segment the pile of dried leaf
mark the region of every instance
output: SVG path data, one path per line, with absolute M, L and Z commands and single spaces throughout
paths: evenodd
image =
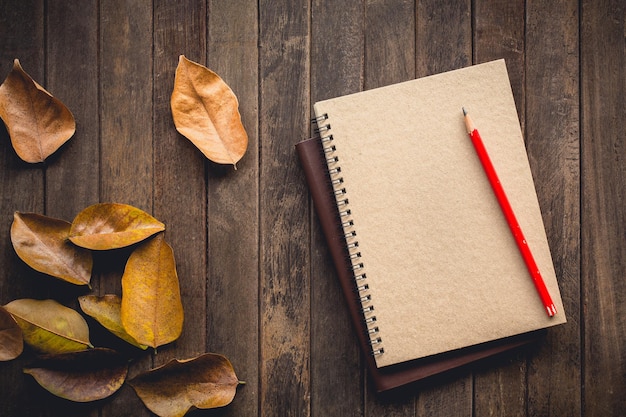
M 85 208 L 70 222 L 34 213 L 15 213 L 11 231 L 11 240 L 16 253 L 31 268 L 70 284 L 90 287 L 95 251 L 130 250 L 121 280 L 122 294 L 84 295 L 77 300 L 81 310 L 118 338 L 139 349 L 156 348 L 174 341 L 181 336 L 184 314 L 173 250 L 165 240 L 165 225 L 144 211 L 126 204 L 100 203 Z M 130 358 L 108 347 L 94 347 L 91 343 L 88 323 L 79 312 L 54 300 L 16 299 L 0 308 L 0 361 L 12 360 L 23 354 L 25 342 L 34 358 L 24 372 L 33 376 L 40 385 L 57 396 L 79 402 L 93 401 L 108 397 L 119 389 L 126 380 Z M 177 130 L 193 142 L 213 162 L 236 165 L 245 152 L 248 140 L 240 119 L 236 97 L 220 77 L 209 69 L 180 56 L 171 101 L 172 113 Z M 210 408 L 224 406 L 231 402 L 240 383 L 230 362 L 222 355 L 207 353 L 191 359 L 177 360 L 139 375 L 128 382 L 149 409 L 159 416 L 183 416 L 190 408 Z M 15 59 L 13 69 L 0 87 L 0 115 L 6 126 L 17 155 L 26 162 L 40 163 L 62 146 L 75 133 L 75 122 L 70 110 L 27 75 Z

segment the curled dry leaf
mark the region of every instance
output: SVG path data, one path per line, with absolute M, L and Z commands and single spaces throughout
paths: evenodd
M 15 59 L 13 67 L 5 80 L 0 87 L 0 116 L 6 125 L 13 147 L 20 158 L 29 163 L 35 163 L 42 162 L 73 136 L 76 127 L 73 115 L 61 101 L 54 97 L 41 86 L 34 81 L 21 67 L 19 60 Z
M 61 353 L 79 351 L 91 347 L 89 340 L 89 331 L 87 323 L 79 313 L 52 300 L 17 299 L 4 306 L 7 311 L 13 316 L 23 333 L 24 341 L 35 350 L 44 353 Z
M 15 212 L 11 231 L 11 241 L 18 256 L 27 264 L 34 269 L 74 284 L 81 285 L 88 285 L 90 281 L 93 262 L 91 252 L 72 244 L 69 240 L 70 222 L 32 213 L 21 213 Z
M 133 337 L 129 335 L 123 327 L 121 321 L 121 297 L 112 294 L 102 296 L 88 295 L 79 297 L 79 303 L 82 310 L 87 314 L 92 317 L 113 334 L 131 344 L 145 350 L 148 346 L 139 344 Z
M 23 352 L 23 341 L 22 332 L 16 321 L 8 311 L 2 307 L 0 307 L 0 361 L 8 361 L 16 358 Z
M 154 234 L 164 230 L 165 225 L 141 209 L 129 205 L 116 203 L 99 203 L 86 208 L 77 215 L 71 225 L 69 238 L 75 245 L 94 250 L 109 250 L 128 246 L 141 241 Z
M 243 126 L 238 108 L 238 101 L 235 95 L 228 85 L 215 73 L 209 69 L 188 59 L 181 54 L 176 71 L 173 90 L 170 103 L 174 122 L 177 130 L 191 141 L 211 161 L 222 164 L 236 164 L 245 154 L 248 142 L 247 134 Z
M 121 322 L 127 333 L 140 343 L 154 348 L 171 342 L 177 339 L 182 331 L 184 313 L 181 300 L 179 284 L 173 251 L 164 239 L 163 232 L 153 238 L 139 245 L 129 257 L 122 278 Z
M 77 402 L 87 402 L 102 399 L 111 395 L 119 389 L 126 379 L 128 367 L 126 359 L 113 350 L 104 348 L 96 348 L 79 352 L 50 355 L 41 358 L 30 366 L 24 369 L 24 373 L 29 374 L 44 388 L 56 396 Z
M 237 378 L 230 362 L 222 355 L 207 353 L 192 359 L 182 360 L 172 360 L 163 366 L 144 373 L 128 381 L 149 410 L 161 417 L 180 417 L 186 414 L 189 409 L 193 407 L 204 409 L 220 407 L 227 405 L 232 401 L 236 393 L 236 388 L 240 383 Z

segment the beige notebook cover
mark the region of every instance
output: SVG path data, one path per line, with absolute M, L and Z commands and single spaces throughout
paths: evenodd
M 381 367 L 560 324 L 566 320 L 505 64 L 499 60 L 424 78 L 319 102 L 314 105 L 316 117 L 328 117 L 318 125 L 330 127 L 321 133 L 328 141 L 329 168 L 335 181 L 341 211 L 349 210 L 345 228 L 349 244 L 356 242 L 354 265 L 364 309 L 371 331 L 377 366 Z M 465 129 L 462 108 L 468 109 L 479 131 L 557 308 L 556 317 L 548 317 Z

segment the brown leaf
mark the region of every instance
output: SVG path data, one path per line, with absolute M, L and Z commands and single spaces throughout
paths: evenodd
M 23 352 L 23 341 L 22 332 L 16 321 L 8 311 L 2 307 L 0 307 L 0 361 L 8 361 L 16 358 Z
M 129 335 L 123 327 L 121 321 L 121 297 L 112 294 L 102 296 L 88 295 L 79 297 L 79 304 L 84 312 L 95 319 L 105 328 L 118 337 L 133 345 L 145 350 L 148 346 L 139 344 L 133 337 Z
M 128 246 L 141 241 L 154 234 L 164 230 L 165 225 L 141 209 L 126 204 L 110 203 L 99 203 L 86 208 L 78 214 L 72 222 L 69 237 L 74 244 L 91 250 L 109 250 Z
M 11 240 L 16 253 L 24 262 L 37 271 L 50 275 L 74 284 L 83 285 L 88 285 L 90 281 L 93 262 L 91 252 L 72 244 L 69 240 L 70 222 L 32 213 L 23 213 L 15 212 L 11 231 Z
M 14 66 L 0 87 L 0 115 L 6 126 L 14 148 L 19 157 L 25 161 L 31 163 L 42 162 L 75 134 L 75 121 L 73 115 L 62 102 L 54 97 L 41 86 L 34 81 L 22 68 L 18 59 L 14 59 Z
M 238 110 L 238 100 L 228 85 L 215 73 L 209 69 L 180 55 L 176 71 L 173 90 L 170 103 L 174 122 L 177 130 L 191 141 L 211 161 L 222 164 L 236 164 L 245 154 L 248 142 L 247 134 L 242 124 L 240 114 Z
M 45 353 L 61 353 L 79 351 L 91 347 L 89 340 L 89 331 L 86 321 L 79 313 L 52 300 L 17 299 L 4 306 L 14 318 L 22 330 L 24 341 L 35 350 Z
M 128 334 L 141 344 L 150 346 L 154 348 L 176 340 L 182 332 L 183 318 L 183 310 L 173 251 L 165 241 L 162 232 L 153 238 L 138 246 L 128 259 L 122 279 L 122 290 L 121 321 Z
M 110 349 L 102 348 L 95 348 L 85 351 L 44 356 L 30 367 L 24 369 L 24 373 L 29 374 L 44 388 L 56 396 L 77 402 L 87 402 L 102 399 L 111 395 L 119 389 L 126 379 L 128 367 L 126 360 L 116 352 Z
M 233 399 L 236 393 L 236 388 L 240 383 L 237 378 L 230 362 L 222 355 L 207 353 L 192 359 L 182 360 L 173 360 L 162 366 L 142 374 L 128 381 L 149 410 L 161 417 L 181 417 L 192 407 L 203 409 L 221 407 L 229 404 Z

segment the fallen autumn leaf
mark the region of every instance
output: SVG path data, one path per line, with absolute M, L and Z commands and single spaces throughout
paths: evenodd
M 12 144 L 18 156 L 25 161 L 31 163 L 37 163 L 42 162 L 74 135 L 76 127 L 73 115 L 62 102 L 53 96 L 27 74 L 20 65 L 19 60 L 15 59 L 12 69 L 0 87 L 0 117 L 4 122 L 11 139 Z
M 122 278 L 122 288 L 121 321 L 124 328 L 138 343 L 155 348 L 175 340 L 179 337 L 182 331 L 184 313 L 181 298 L 179 284 L 173 251 L 164 239 L 163 232 L 143 243 L 133 251 L 128 260 Z
M 117 203 L 98 203 L 90 206 L 81 211 L 72 222 L 69 235 L 69 239 L 76 245 L 93 250 L 109 250 L 129 246 L 139 242 L 165 229 L 165 225 L 141 209 L 129 205 Z
M 123 384 L 127 376 L 128 364 L 126 359 L 113 350 L 105 348 L 95 348 L 84 351 L 45 356 L 36 361 L 31 365 L 24 369 L 24 373 L 29 374 L 45 389 L 55 395 L 76 402 L 87 402 L 106 398 L 118 390 Z
M 15 212 L 11 230 L 11 240 L 16 253 L 24 262 L 37 271 L 44 273 L 77 285 L 89 285 L 91 276 L 93 261 L 91 253 L 84 249 L 74 245 L 68 240 L 71 223 L 65 221 L 33 213 L 23 213 Z
M 148 409 L 161 417 L 182 417 L 193 407 L 204 409 L 220 407 L 227 405 L 232 401 L 236 393 L 236 388 L 241 383 L 237 378 L 231 363 L 222 355 L 207 353 L 194 358 L 185 360 L 173 360 L 162 366 L 139 375 L 129 382 Z
M 173 91 L 171 97 L 171 107 L 174 123 L 178 131 L 187 138 L 211 161 L 222 164 L 232 164 L 236 167 L 236 163 L 242 158 L 246 151 L 248 143 L 248 136 L 243 126 L 238 108 L 238 100 L 229 86 L 213 71 L 181 55 L 176 71 Z
M 3 306 L 14 318 L 22 330 L 24 342 L 37 351 L 45 353 L 63 353 L 84 350 L 90 347 L 88 325 L 82 316 L 77 312 L 53 300 L 17 299 Z

